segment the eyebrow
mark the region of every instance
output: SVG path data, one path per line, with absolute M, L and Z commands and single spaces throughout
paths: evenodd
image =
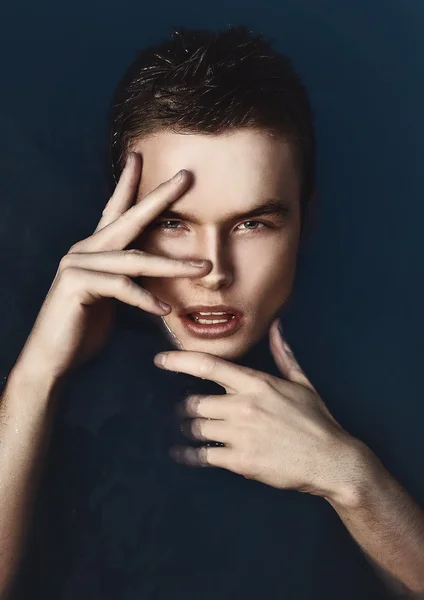
M 225 216 L 225 220 L 231 221 L 245 219 L 250 219 L 261 216 L 273 216 L 279 218 L 287 216 L 291 211 L 291 205 L 289 202 L 285 202 L 278 198 L 271 198 L 243 213 L 229 213 Z M 178 211 L 168 209 L 163 211 L 158 218 L 175 219 L 180 219 L 195 224 L 199 223 L 195 215 Z

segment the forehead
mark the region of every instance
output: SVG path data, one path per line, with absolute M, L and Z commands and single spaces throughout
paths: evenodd
M 234 210 L 242 210 L 265 197 L 283 196 L 287 200 L 295 202 L 299 198 L 300 184 L 298 174 L 295 168 L 289 144 L 280 138 L 270 136 L 263 132 L 247 129 L 242 129 L 215 135 L 173 133 L 163 131 L 138 140 L 130 148 L 142 155 L 142 173 L 138 201 L 164 181 L 168 179 L 181 169 L 186 169 L 191 172 L 192 184 L 186 193 L 172 205 L 177 209 L 196 210 L 202 209 L 217 210 L 230 206 Z

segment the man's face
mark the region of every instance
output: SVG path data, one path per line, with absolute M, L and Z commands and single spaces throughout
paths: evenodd
M 161 183 L 183 168 L 190 172 L 192 182 L 185 193 L 169 207 L 174 214 L 163 213 L 140 237 L 134 246 L 148 252 L 174 258 L 210 260 L 213 266 L 206 276 L 194 278 L 140 278 L 139 283 L 173 308 L 163 319 L 185 350 L 203 351 L 230 360 L 240 357 L 262 337 L 278 310 L 289 298 L 294 280 L 300 233 L 300 181 L 287 143 L 258 131 L 245 129 L 219 135 L 160 133 L 138 141 L 132 148 L 143 156 L 143 169 L 137 202 Z M 197 305 L 206 305 L 202 312 L 223 312 L 213 306 L 225 305 L 238 311 L 238 315 L 181 315 Z M 251 217 L 243 216 L 270 200 L 282 209 L 272 214 L 257 214 Z M 194 318 L 208 320 L 232 320 L 223 324 L 203 324 Z

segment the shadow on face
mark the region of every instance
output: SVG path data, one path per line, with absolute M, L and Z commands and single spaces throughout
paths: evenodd
M 160 133 L 139 140 L 130 148 L 143 156 L 143 168 L 137 202 L 142 202 L 144 197 L 182 168 L 189 170 L 192 180 L 186 191 L 144 231 L 133 246 L 150 253 L 181 259 L 208 259 L 212 264 L 211 270 L 203 277 L 189 278 L 140 277 L 138 282 L 161 300 L 171 305 L 173 311 L 162 319 L 156 319 L 176 348 L 205 352 L 233 360 L 243 355 L 265 334 L 270 323 L 289 298 L 294 280 L 300 233 L 300 180 L 287 142 L 256 130 L 242 129 L 219 135 Z

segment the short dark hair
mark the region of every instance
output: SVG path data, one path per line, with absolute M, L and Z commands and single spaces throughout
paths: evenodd
M 238 25 L 216 33 L 210 30 L 178 28 L 171 33 L 171 38 L 157 45 L 148 47 L 139 52 L 118 84 L 112 99 L 109 118 L 110 154 L 113 178 L 117 183 L 132 145 L 138 138 L 163 130 L 178 133 L 218 134 L 231 129 L 249 128 L 257 129 L 287 140 L 290 144 L 301 181 L 301 201 L 302 219 L 306 205 L 312 197 L 315 185 L 315 141 L 313 115 L 306 89 L 300 77 L 293 69 L 289 58 L 275 51 L 270 40 L 265 40 L 262 34 L 254 34 L 244 26 Z

